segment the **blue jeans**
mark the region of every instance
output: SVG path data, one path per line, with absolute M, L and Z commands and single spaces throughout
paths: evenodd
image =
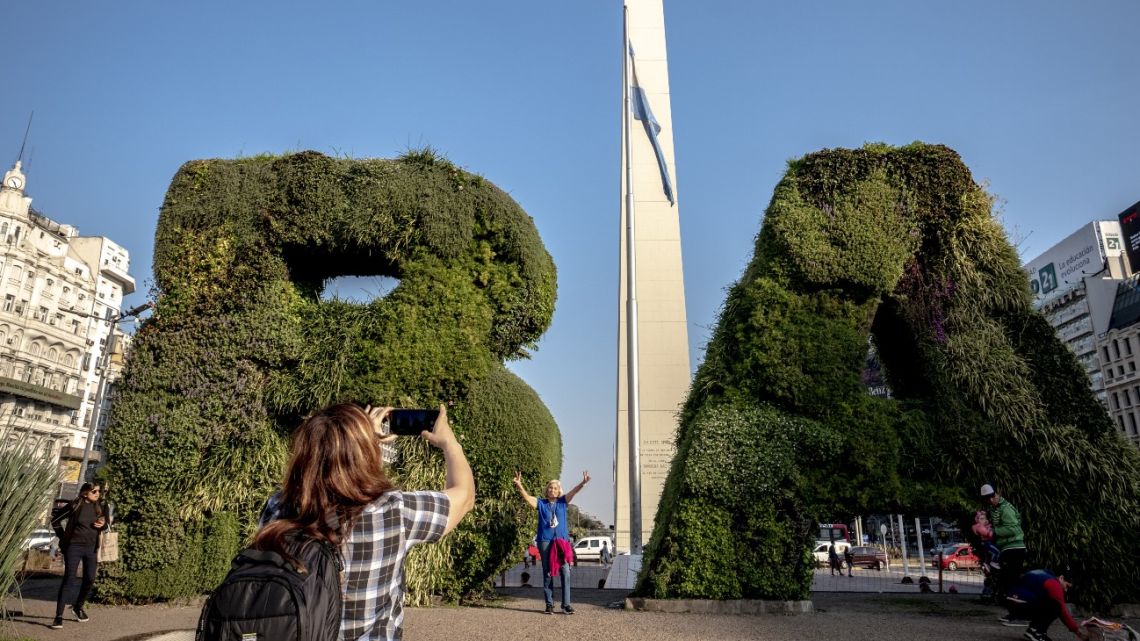
M 550 573 L 550 557 L 549 552 L 553 541 L 538 541 L 537 544 L 539 549 L 543 575 L 543 586 L 546 605 L 553 605 L 553 590 L 554 580 Z M 570 606 L 570 563 L 563 563 L 559 573 L 562 597 L 561 606 L 564 610 Z

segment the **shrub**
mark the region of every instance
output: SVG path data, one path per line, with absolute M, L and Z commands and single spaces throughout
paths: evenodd
M 0 596 L 9 594 L 15 583 L 15 573 L 25 552 L 23 544 L 43 516 L 43 509 L 49 502 L 58 481 L 58 472 L 52 456 L 53 450 L 51 441 L 13 423 L 11 416 L 8 423 L 0 425 L 0 513 L 3 517 L 0 521 Z
M 143 601 L 198 594 L 218 584 L 232 555 L 253 532 L 259 508 L 281 479 L 288 434 L 310 410 L 340 400 L 410 407 L 453 401 L 453 423 L 471 458 L 479 489 L 474 513 L 446 544 L 417 552 L 409 561 L 407 579 L 412 602 L 426 602 L 432 593 L 450 598 L 483 588 L 488 569 L 501 565 L 526 525 L 519 510 L 502 502 L 496 488 L 510 482 L 509 470 L 522 469 L 532 476 L 557 474 L 562 459 L 558 429 L 535 393 L 504 369 L 503 360 L 524 357 L 550 323 L 555 299 L 555 270 L 529 216 L 503 191 L 426 150 L 395 160 L 336 160 L 314 152 L 230 160 L 200 160 L 186 163 L 174 177 L 160 213 L 155 248 L 156 309 L 139 330 L 110 417 L 106 443 L 123 533 L 123 563 L 100 586 L 104 598 Z M 319 300 L 327 278 L 373 274 L 400 279 L 391 294 L 367 304 Z M 402 460 L 389 471 L 406 488 L 442 487 L 439 455 L 409 441 L 401 445 Z M 478 568 L 464 560 L 477 553 Z
M 998 483 L 1021 511 L 1028 545 L 1044 567 L 1074 566 L 1080 577 L 1075 596 L 1093 607 L 1140 597 L 1140 568 L 1129 562 L 1132 538 L 1140 526 L 1140 454 L 1114 430 L 1074 355 L 1058 340 L 1048 322 L 1031 307 L 1028 283 L 1015 252 L 991 212 L 991 201 L 956 154 L 946 147 L 916 143 L 898 149 L 883 145 L 827 150 L 791 162 L 768 208 L 751 263 L 729 293 L 682 413 L 677 452 L 662 498 L 637 591 L 652 596 L 800 598 L 809 590 L 811 574 L 803 564 L 810 525 L 822 517 L 888 511 L 961 513 L 976 503 L 975 489 L 985 482 Z M 859 381 L 869 341 L 875 344 L 894 399 L 870 398 Z M 730 559 L 696 558 L 701 545 L 727 554 L 731 542 L 738 546 Z

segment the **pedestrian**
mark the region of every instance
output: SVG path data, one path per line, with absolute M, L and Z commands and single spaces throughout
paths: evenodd
M 515 472 L 514 485 L 524 501 L 537 511 L 538 521 L 536 538 L 542 567 L 546 614 L 553 614 L 553 585 L 555 576 L 560 577 L 562 613 L 569 615 L 575 613 L 570 601 L 570 568 L 574 557 L 567 526 L 567 507 L 574 497 L 590 480 L 589 472 L 584 472 L 582 481 L 564 495 L 560 481 L 552 480 L 545 485 L 543 501 L 538 500 L 523 488 L 521 472 Z
M 849 577 L 853 576 L 854 558 L 854 554 L 853 550 L 849 545 L 843 550 L 843 555 L 844 561 L 847 567 L 848 575 Z
M 1064 573 L 1057 575 L 1047 570 L 1039 569 L 1026 572 L 1014 586 L 1007 600 L 1009 606 L 1016 619 L 1011 620 L 1004 617 L 1000 619 L 1004 625 L 1023 625 L 1017 621 L 1028 621 L 1028 627 L 1023 636 L 1028 641 L 1052 641 L 1046 632 L 1054 621 L 1060 618 L 1068 629 L 1082 641 L 1088 640 L 1088 631 L 1078 625 L 1071 615 L 1065 600 L 1065 593 L 1071 586 Z
M 996 586 L 995 590 L 999 604 L 1003 596 L 1008 595 L 1021 575 L 1027 553 L 1019 512 L 1014 505 L 1002 497 L 1002 493 L 989 484 L 983 484 L 980 491 L 983 501 L 988 504 L 987 514 L 993 533 L 993 542 L 999 550 Z
M 402 638 L 405 563 L 409 549 L 417 544 L 435 542 L 454 529 L 474 505 L 475 483 L 463 450 L 451 428 L 443 404 L 432 429 L 421 433 L 423 440 L 442 451 L 446 472 L 444 491 L 404 491 L 394 486 L 385 473 L 380 444 L 393 442 L 398 437 L 386 434 L 381 424 L 390 410 L 342 403 L 325 408 L 306 418 L 292 436 L 291 457 L 287 466 L 282 489 L 269 500 L 263 512 L 263 522 L 253 541 L 254 548 L 286 555 L 286 536 L 298 531 L 337 547 L 344 559 L 340 637 L 346 641 Z
M 81 485 L 77 498 L 53 514 L 52 525 L 59 540 L 64 559 L 64 573 L 58 593 L 55 616 L 49 628 L 62 629 L 65 604 L 65 593 L 69 591 L 76 581 L 76 573 L 82 563 L 82 581 L 72 609 L 77 621 L 85 622 L 90 619 L 84 607 L 97 574 L 98 554 L 100 535 L 112 522 L 108 507 L 102 500 L 102 485 L 88 482 Z
M 833 539 L 830 543 L 828 550 L 829 563 L 832 577 L 833 577 L 838 569 L 840 577 L 843 574 L 841 562 L 836 543 Z
M 612 556 L 609 544 L 609 540 L 602 540 L 602 546 L 600 554 L 600 559 L 604 568 L 608 569 L 612 561 Z

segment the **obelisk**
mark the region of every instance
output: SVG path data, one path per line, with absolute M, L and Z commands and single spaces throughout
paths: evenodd
M 632 184 L 634 220 L 634 260 L 639 407 L 642 543 L 649 541 L 662 488 L 673 456 L 679 409 L 685 398 L 691 378 L 689 360 L 678 204 L 669 202 L 668 189 L 676 202 L 676 181 L 663 7 L 662 0 L 626 0 L 628 40 L 635 53 L 636 79 L 660 128 L 656 136 L 668 177 L 663 179 L 662 166 L 650 136 L 639 119 L 622 128 L 621 207 L 617 420 L 615 454 L 615 540 L 618 551 L 630 551 L 630 486 L 628 388 L 627 266 L 626 235 L 628 182 Z M 626 51 L 626 77 L 632 82 L 630 59 Z M 629 134 L 629 163 L 625 158 L 627 130 Z M 624 122 L 627 101 L 623 99 L 622 117 Z

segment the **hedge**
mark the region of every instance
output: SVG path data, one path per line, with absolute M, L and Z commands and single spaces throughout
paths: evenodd
M 978 506 L 977 487 L 996 482 L 1019 510 L 1035 565 L 1071 570 L 1077 599 L 1093 607 L 1140 599 L 1140 565 L 1129 563 L 1140 522 L 1140 454 L 1119 435 L 1091 391 L 1085 371 L 1032 305 L 1028 281 L 985 193 L 953 150 L 917 142 L 898 149 L 877 143 L 858 149 L 829 149 L 794 160 L 776 188 L 743 278 L 731 287 L 681 415 L 677 446 L 636 591 L 644 596 L 795 599 L 808 596 L 812 572 L 808 551 L 816 522 L 830 516 L 890 512 L 967 514 Z M 877 350 L 894 398 L 871 398 L 860 380 L 870 340 Z
M 106 443 L 119 517 L 123 561 L 98 586 L 104 599 L 140 602 L 195 595 L 213 588 L 225 574 L 230 557 L 252 536 L 259 508 L 281 479 L 289 433 L 309 411 L 338 400 L 411 407 L 450 402 L 453 424 L 471 459 L 479 491 L 474 512 L 443 545 L 417 547 L 408 564 L 409 599 L 415 604 L 439 595 L 451 599 L 487 588 L 491 574 L 521 552 L 520 542 L 530 525 L 516 501 L 504 501 L 515 468 L 533 479 L 557 477 L 561 462 L 561 439 L 552 417 L 533 391 L 504 368 L 505 360 L 525 357 L 551 322 L 555 299 L 555 269 L 530 217 L 502 190 L 426 150 L 392 160 L 338 160 L 316 153 L 187 162 L 174 176 L 161 210 L 155 241 L 155 314 L 140 327 L 111 411 Z M 401 461 L 389 470 L 398 483 L 411 489 L 443 486 L 442 458 L 411 438 L 401 445 Z M 364 304 L 319 299 L 326 280 L 343 275 L 381 275 L 400 279 L 388 296 Z

